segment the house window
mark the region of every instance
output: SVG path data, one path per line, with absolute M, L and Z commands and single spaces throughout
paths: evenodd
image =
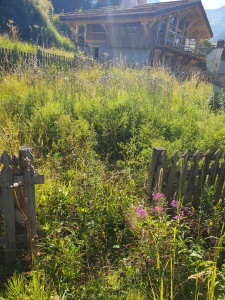
M 185 18 L 184 18 L 179 22 L 178 27 L 180 30 L 184 29 L 185 22 Z
M 158 36 L 157 43 L 160 44 L 164 44 L 165 39 L 166 23 L 163 22 L 159 24 L 158 31 Z
M 105 31 L 103 27 L 102 28 L 101 24 L 93 24 L 92 27 L 92 32 L 95 33 L 104 33 Z
M 125 23 L 120 26 L 120 32 L 123 33 L 132 34 L 136 33 L 137 29 L 137 27 L 141 24 L 138 22 L 127 22 L 129 23 Z
M 175 26 L 176 22 L 176 17 L 172 17 L 171 15 L 170 24 L 170 25 Z

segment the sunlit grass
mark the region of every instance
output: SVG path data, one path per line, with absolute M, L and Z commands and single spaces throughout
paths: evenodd
M 31 259 L 29 255 L 19 258 L 16 270 L 25 277 L 15 276 L 8 280 L 7 288 L 1 286 L 5 298 L 20 293 L 22 299 L 30 299 L 40 291 L 39 299 L 50 299 L 59 295 L 60 299 L 179 299 L 185 300 L 196 299 L 225 299 L 225 290 L 224 234 L 222 225 L 224 221 L 224 205 L 222 200 L 215 206 L 211 192 L 203 190 L 201 220 L 198 213 L 188 207 L 182 215 L 182 207 L 171 206 L 172 214 L 167 214 L 167 208 L 163 198 L 157 203 L 150 203 L 145 191 L 145 186 L 153 147 L 158 146 L 165 147 L 169 157 L 177 149 L 180 154 L 187 149 L 192 152 L 198 149 L 203 152 L 209 148 L 214 152 L 218 148 L 225 152 L 225 119 L 222 111 L 213 111 L 210 105 L 211 84 L 197 76 L 183 79 L 163 69 L 141 68 L 130 68 L 126 66 L 95 65 L 82 61 L 75 69 L 64 71 L 48 66 L 44 69 L 28 65 L 11 73 L 2 73 L 0 84 L 0 125 L 1 131 L 0 148 L 8 150 L 12 155 L 22 145 L 33 146 L 35 166 L 45 177 L 45 185 L 38 188 L 36 192 L 39 224 L 46 231 L 47 237 L 35 243 L 35 253 L 38 270 L 31 266 Z
M 49 48 L 43 48 L 34 44 L 33 44 L 26 42 L 21 42 L 21 41 L 10 38 L 9 36 L 5 34 L 6 35 L 0 35 L 0 48 L 3 48 L 12 51 L 23 52 L 36 54 L 37 53 L 37 49 L 39 49 L 45 52 L 46 53 L 51 53 L 51 54 L 64 56 L 69 58 L 73 58 L 74 56 L 74 52 L 70 51 L 61 50 L 56 48 L 52 48 L 48 49 Z

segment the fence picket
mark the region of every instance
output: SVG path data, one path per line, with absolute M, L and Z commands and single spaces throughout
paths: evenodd
M 147 187 L 147 194 L 151 197 L 153 189 L 155 188 L 158 183 L 157 181 L 156 183 L 156 174 L 155 174 L 160 163 L 160 157 L 163 152 L 165 152 L 167 151 L 163 148 L 159 147 L 155 147 L 153 150 L 153 153 L 150 168 L 148 180 Z
M 200 199 L 202 192 L 208 173 L 210 163 L 211 155 L 210 150 L 207 150 L 207 151 L 204 156 L 202 166 L 200 170 L 200 171 L 196 188 L 193 201 L 193 207 L 197 209 L 198 208 L 200 203 Z
M 215 184 L 216 177 L 218 172 L 220 156 L 221 156 L 221 151 L 219 148 L 214 155 L 214 160 L 211 166 L 210 172 L 208 180 L 208 184 L 211 186 Z
M 176 150 L 171 158 L 171 165 L 170 165 L 167 177 L 167 181 L 165 189 L 165 196 L 167 200 L 167 202 L 169 201 L 172 195 L 173 191 L 174 183 L 177 173 L 177 165 L 176 165 L 179 159 L 179 156 L 177 151 Z
M 16 259 L 16 237 L 15 226 L 14 203 L 14 199 L 13 192 L 11 187 L 13 183 L 12 177 L 12 171 L 9 165 L 11 162 L 11 158 L 7 152 L 5 151 L 1 157 L 1 162 L 2 162 L 4 166 L 1 172 L 2 191 L 3 211 L 4 218 L 5 240 L 6 265 L 11 265 L 15 263 Z
M 178 177 L 177 194 L 178 196 L 183 192 L 186 179 L 187 173 L 188 165 L 187 165 L 189 157 L 189 153 L 187 149 L 184 154 L 182 156 L 182 161 L 180 170 L 179 179 Z
M 193 193 L 193 189 L 196 179 L 198 172 L 198 165 L 200 158 L 200 153 L 198 149 L 193 155 L 193 160 L 190 171 L 187 182 L 185 194 L 184 199 L 184 204 L 188 203 L 192 197 Z

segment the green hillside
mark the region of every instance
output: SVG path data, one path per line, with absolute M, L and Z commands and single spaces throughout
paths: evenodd
M 0 5 L 0 29 L 4 32 L 6 32 L 15 39 L 21 39 L 25 41 L 29 41 L 40 45 L 46 48 L 54 47 L 59 48 L 63 48 L 67 50 L 72 50 L 73 46 L 72 42 L 68 39 L 60 35 L 52 23 L 53 13 L 53 7 L 50 1 L 46 0 L 14 0 L 10 1 L 6 0 L 1 0 Z

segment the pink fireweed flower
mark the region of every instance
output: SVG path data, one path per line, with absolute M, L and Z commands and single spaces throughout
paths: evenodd
M 164 196 L 164 194 L 158 193 L 153 192 L 152 195 L 154 200 L 161 200 Z
M 177 207 L 181 207 L 181 202 L 174 200 L 171 202 L 171 206 L 175 208 Z
M 171 203 L 172 208 L 173 207 L 177 207 L 177 201 L 175 200 L 174 199 Z
M 159 206 L 156 206 L 155 209 L 157 213 L 161 212 L 162 210 L 163 209 Z
M 175 220 L 179 220 L 183 218 L 184 216 L 184 211 L 182 211 L 180 215 L 176 215 L 176 216 L 172 218 Z
M 147 214 L 146 210 L 143 209 L 139 207 L 137 207 L 135 208 L 138 214 L 138 216 L 139 218 L 144 217 L 148 216 L 147 215 Z

